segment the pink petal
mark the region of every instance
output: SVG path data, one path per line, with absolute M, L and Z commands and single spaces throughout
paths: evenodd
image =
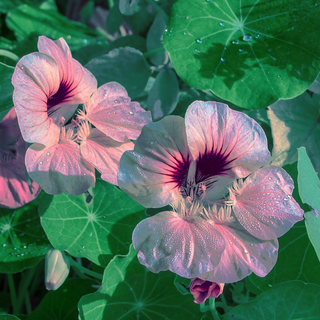
M 147 125 L 143 128 L 141 134 L 136 142 L 134 150 L 125 152 L 120 160 L 118 176 L 118 183 L 121 189 L 131 196 L 135 200 L 145 207 L 161 207 L 172 202 L 179 196 L 181 180 L 187 176 L 190 160 L 190 156 L 186 140 L 185 127 L 183 118 L 176 116 L 168 116 L 158 122 Z
M 137 139 L 143 126 L 151 122 L 151 114 L 140 107 L 140 105 L 136 102 L 132 102 L 128 96 L 126 90 L 119 84 L 115 82 L 110 82 L 100 87 L 92 97 L 90 101 L 86 106 L 86 118 L 97 128 L 111 138 L 118 141 L 123 142 L 129 139 Z
M 16 110 L 22 135 L 27 142 L 37 142 L 45 144 L 48 136 L 52 139 L 53 135 L 58 140 L 60 130 L 57 125 L 53 123 L 52 119 L 48 118 L 47 109 L 47 97 L 53 94 L 58 90 L 60 84 L 59 71 L 56 62 L 46 55 L 39 53 L 32 53 L 22 58 L 17 65 L 12 78 L 12 82 L 15 88 L 13 95 L 13 100 Z
M 196 159 L 201 155 L 216 153 L 222 156 L 226 156 L 225 165 L 225 169 L 229 169 L 222 174 L 231 178 L 240 177 L 244 177 L 268 162 L 270 157 L 267 147 L 267 140 L 264 131 L 255 121 L 244 114 L 231 109 L 225 104 L 214 102 L 210 102 L 196 101 L 189 106 L 185 116 L 188 144 L 194 159 Z
M 32 179 L 38 183 L 46 193 L 55 195 L 65 192 L 76 196 L 83 193 L 95 185 L 95 181 L 94 168 L 81 158 L 78 144 L 69 140 L 60 140 L 59 144 L 56 144 L 50 147 L 44 148 L 38 144 L 34 144 L 27 150 L 26 157 L 26 164 L 28 172 Z
M 80 144 L 80 149 L 82 157 L 95 167 L 102 174 L 101 177 L 102 179 L 110 183 L 117 185 L 117 175 L 120 158 L 125 151 L 133 149 L 134 145 L 131 141 L 127 141 L 123 143 L 114 140 L 107 136 L 103 133 L 97 129 L 92 129 L 87 139 Z
M 208 281 L 203 280 L 198 278 L 196 278 L 191 281 L 190 286 L 190 291 L 191 293 L 194 297 L 194 302 L 200 304 L 204 302 L 209 298 L 211 297 L 216 298 L 223 292 L 224 284 L 225 283 L 219 283 Z
M 201 279 L 221 283 L 231 283 L 239 281 L 254 272 L 258 276 L 263 277 L 267 275 L 275 265 L 277 259 L 278 245 L 277 239 L 266 241 L 261 240 L 254 237 L 246 231 L 236 222 L 228 225 L 223 225 L 215 224 L 215 228 L 222 236 L 225 241 L 225 249 L 221 255 L 221 259 L 217 267 L 211 272 L 197 276 Z
M 269 166 L 260 169 L 248 177 L 244 183 L 234 192 L 235 202 L 233 208 L 235 215 L 243 227 L 254 236 L 261 239 L 268 240 L 280 237 L 285 233 L 297 222 L 303 219 L 303 211 L 292 197 L 292 193 L 294 186 L 292 179 L 283 169 L 275 166 Z
M 1 138 L 0 145 L 0 189 L 1 187 L 0 207 L 17 208 L 35 199 L 41 191 L 40 187 L 34 182 L 30 180 L 30 190 L 27 175 L 25 168 L 24 160 L 26 145 L 22 138 L 18 124 L 15 110 L 13 107 L 0 123 L 0 134 Z
M 211 271 L 219 264 L 222 251 L 224 250 L 225 244 L 221 234 L 216 230 L 212 221 L 206 220 L 198 217 L 182 219 L 177 213 L 166 211 L 157 214 L 140 222 L 134 230 L 133 235 L 133 245 L 138 254 L 139 261 L 151 271 L 157 273 L 161 271 L 169 270 L 185 278 L 192 278 L 197 277 L 201 274 Z

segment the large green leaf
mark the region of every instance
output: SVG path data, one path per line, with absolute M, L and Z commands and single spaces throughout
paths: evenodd
M 22 5 L 10 11 L 7 15 L 6 22 L 8 27 L 15 32 L 15 34 L 19 41 L 23 40 L 32 33 L 39 35 L 44 35 L 52 39 L 56 39 L 60 37 L 64 37 L 70 47 L 71 50 L 76 50 L 86 45 L 94 44 L 98 41 L 96 32 L 90 29 L 85 25 L 69 20 L 57 12 L 35 8 L 28 5 Z
M 0 93 L 1 91 L 0 100 L 0 121 L 13 106 L 12 97 L 13 87 L 11 83 L 12 73 L 13 75 L 14 68 L 6 65 L 0 62 L 0 75 L 1 73 L 0 82 Z
M 286 99 L 292 98 L 304 92 L 316 78 L 320 68 L 320 7 L 312 0 L 230 0 L 226 1 L 210 0 L 179 0 L 173 5 L 167 31 L 164 37 L 164 45 L 170 56 L 173 65 L 180 77 L 192 86 L 198 89 L 211 89 L 214 94 L 239 106 L 246 108 L 260 108 L 265 107 L 281 98 Z
M 106 266 L 112 257 L 117 254 L 122 254 L 126 253 L 131 242 L 131 235 L 133 230 L 137 223 L 145 217 L 144 208 L 138 204 L 127 195 L 114 186 L 100 180 L 98 180 L 94 189 L 92 189 L 92 197 L 85 194 L 78 196 L 73 196 L 66 194 L 62 194 L 55 196 L 44 195 L 39 206 L 39 211 L 41 215 L 41 223 L 50 241 L 55 248 L 60 250 L 69 252 L 72 256 L 79 257 L 84 257 L 101 266 Z
M 151 71 L 144 57 L 141 52 L 133 48 L 127 47 L 123 48 L 115 49 L 104 55 L 102 55 L 91 60 L 86 66 L 87 69 L 92 72 L 97 79 L 99 86 L 111 81 L 115 81 L 124 86 L 131 98 L 135 98 L 142 92 L 146 85 L 150 75 Z
M 272 164 L 282 166 L 297 161 L 297 147 L 305 146 L 317 172 L 320 172 L 320 138 L 320 95 L 314 95 L 311 97 L 307 92 L 291 100 L 278 101 L 278 102 L 269 107 L 268 114 L 271 124 L 274 146 L 272 153 Z
M 293 226 L 292 229 L 279 239 L 279 254 L 277 262 L 275 266 L 267 276 L 263 278 L 261 278 L 253 274 L 250 277 L 251 282 L 259 289 L 264 291 L 276 284 L 291 280 L 299 280 L 310 283 L 319 284 L 320 286 L 320 279 L 319 275 L 320 271 L 320 265 L 316 254 L 309 240 L 305 226 L 304 221 L 301 221 Z
M 45 0 L 1 0 L 0 3 L 0 12 L 5 13 L 6 13 L 11 10 L 20 5 L 25 4 L 36 6 L 40 5 Z
M 76 278 L 72 278 L 65 281 L 65 282 L 58 290 L 47 293 L 37 308 L 27 318 L 27 320 L 61 320 L 78 319 L 78 312 L 77 305 L 81 297 L 84 295 L 94 292 L 95 290 L 92 285 L 97 284 L 91 280 L 85 280 Z
M 0 315 L 0 320 L 18 320 L 20 319 L 16 317 L 16 316 L 8 314 L 4 314 Z
M 38 213 L 38 199 L 20 208 L 15 210 L 6 209 L 0 208 L 0 228 L 1 232 L 0 237 L 0 273 L 15 273 L 34 266 L 40 261 L 51 247 L 40 224 L 40 219 Z
M 306 284 L 300 281 L 290 281 L 274 287 L 261 294 L 258 298 L 250 302 L 240 305 L 224 315 L 223 320 L 231 319 L 236 320 L 269 320 L 271 319 L 276 320 L 293 319 L 314 320 L 319 318 L 320 310 L 320 285 Z
M 117 256 L 113 259 L 105 270 L 102 286 L 98 292 L 83 297 L 79 302 L 80 320 L 126 319 L 155 320 L 165 320 L 163 319 L 178 320 L 184 319 L 193 320 L 199 320 L 201 317 L 199 306 L 193 303 L 193 297 L 190 295 L 182 295 L 176 288 L 174 284 L 175 274 L 168 272 L 163 272 L 156 274 L 149 272 L 137 261 L 135 250 L 131 247 L 130 251 L 127 256 Z
M 311 242 L 314 247 L 320 261 L 320 218 L 319 214 L 320 210 L 320 182 L 318 176 L 314 170 L 310 160 L 306 152 L 305 148 L 299 148 L 298 151 L 299 158 L 298 165 L 299 174 L 298 175 L 299 191 L 302 201 L 308 204 L 314 208 L 314 211 L 305 213 L 305 219 L 307 231 Z

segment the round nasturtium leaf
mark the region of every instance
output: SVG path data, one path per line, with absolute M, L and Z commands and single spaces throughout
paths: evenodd
M 203 315 L 200 311 L 199 305 L 194 303 L 192 295 L 182 295 L 174 285 L 175 275 L 169 271 L 156 274 L 150 272 L 138 262 L 135 251 L 131 245 L 128 255 L 124 256 L 116 256 L 110 263 L 105 270 L 102 285 L 98 292 L 82 297 L 79 303 L 79 319 L 84 320 L 126 319 L 155 320 L 179 320 L 184 319 L 193 320 L 197 320 L 201 319 Z
M 241 107 L 254 109 L 266 107 L 279 99 L 287 99 L 295 97 L 305 91 L 316 78 L 320 70 L 320 7 L 314 0 L 245 0 L 241 1 L 237 0 L 220 1 L 216 0 L 178 0 L 172 8 L 167 31 L 164 36 L 164 45 L 169 55 L 175 70 L 182 79 L 195 88 L 205 90 L 210 89 L 216 95 Z
M 13 315 L 7 314 L 3 314 L 1 315 L 0 316 L 0 320 L 20 320 L 20 319 Z
M 38 201 L 37 199 L 22 207 L 14 210 L 0 208 L 0 249 L 0 273 L 15 273 L 20 272 L 25 269 L 37 265 L 39 261 L 43 259 L 45 254 L 51 247 L 51 246 L 40 224 L 40 220 L 38 212 Z
M 92 191 L 92 195 L 83 194 L 79 196 L 72 196 L 65 193 L 55 196 L 46 195 L 42 200 L 39 206 L 39 210 L 41 217 L 41 223 L 51 243 L 56 249 L 67 252 L 74 257 L 84 257 L 103 267 L 106 266 L 114 255 L 126 253 L 130 245 L 132 232 L 137 223 L 145 217 L 144 208 L 133 200 L 127 195 L 116 187 L 98 179 L 95 187 Z
M 319 318 L 320 306 L 320 286 L 313 284 L 306 284 L 300 281 L 288 281 L 288 282 L 280 284 L 272 288 L 263 293 L 256 299 L 247 303 L 242 304 L 225 314 L 222 319 L 226 320 L 230 319 L 235 320 L 254 320 L 258 319 L 265 320 L 301 319 L 310 320 Z

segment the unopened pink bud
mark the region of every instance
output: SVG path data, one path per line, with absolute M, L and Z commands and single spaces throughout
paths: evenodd
M 225 283 L 219 283 L 208 281 L 203 280 L 198 278 L 196 278 L 191 281 L 190 286 L 190 291 L 194 297 L 194 302 L 198 304 L 205 302 L 207 298 L 213 297 L 211 298 L 216 298 L 223 292 L 224 284 Z
M 59 288 L 63 284 L 65 280 L 68 276 L 70 268 L 70 263 L 69 259 L 64 252 L 54 249 L 47 251 L 45 259 L 45 285 L 47 290 L 55 290 Z

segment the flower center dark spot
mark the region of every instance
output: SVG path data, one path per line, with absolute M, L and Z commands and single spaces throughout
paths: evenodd
M 70 88 L 72 87 L 72 83 L 67 83 L 63 81 L 60 84 L 58 91 L 52 96 L 50 97 L 48 97 L 47 103 L 48 111 L 55 106 L 62 103 L 67 101 L 69 98 L 73 96 L 72 91 L 73 93 L 74 88 Z

